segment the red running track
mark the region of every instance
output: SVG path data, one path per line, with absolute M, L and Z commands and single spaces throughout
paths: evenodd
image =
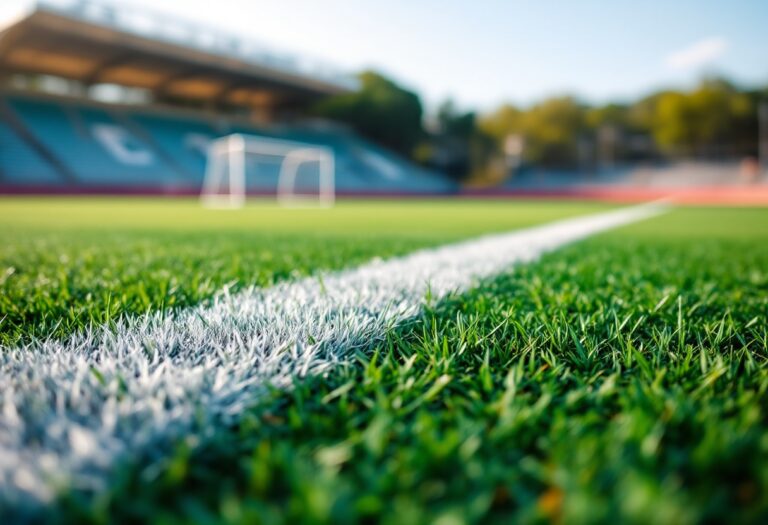
M 363 198 L 380 199 L 403 198 L 476 198 L 499 199 L 550 199 L 589 200 L 623 203 L 636 203 L 668 198 L 675 203 L 693 205 L 768 206 L 768 185 L 760 185 L 651 188 L 647 187 L 611 187 L 603 186 L 538 190 L 508 190 L 496 188 L 482 189 L 464 189 L 456 193 L 428 194 L 409 193 L 337 192 L 337 198 Z M 186 197 L 198 195 L 198 188 L 182 187 L 110 187 L 0 186 L 0 195 L 25 195 L 52 196 L 56 195 L 85 196 L 155 196 Z M 272 194 L 253 192 L 252 196 L 268 196 Z

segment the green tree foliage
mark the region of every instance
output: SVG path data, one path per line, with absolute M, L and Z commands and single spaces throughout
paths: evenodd
M 480 117 L 479 126 L 484 132 L 502 142 L 508 135 L 522 133 L 523 131 L 523 123 L 524 111 L 510 104 L 504 104 L 492 113 Z
M 717 153 L 726 145 L 740 150 L 744 142 L 750 140 L 756 109 L 753 102 L 747 94 L 739 91 L 726 81 L 715 79 L 703 81 L 692 93 L 668 92 L 661 95 L 656 102 L 651 128 L 654 139 L 665 150 L 688 154 Z
M 475 112 L 460 112 L 453 101 L 449 99 L 443 102 L 438 109 L 437 118 L 439 133 L 452 137 L 466 139 L 472 136 L 476 130 L 476 116 Z
M 566 96 L 547 99 L 525 111 L 508 105 L 481 119 L 480 128 L 501 143 L 510 135 L 521 134 L 525 139 L 525 160 L 531 163 L 554 165 L 562 165 L 576 163 L 578 154 L 578 139 L 587 128 L 586 110 L 575 98 Z
M 315 115 L 347 123 L 363 135 L 394 150 L 459 178 L 487 171 L 489 164 L 503 164 L 505 142 L 510 135 L 522 136 L 524 145 L 523 159 L 527 164 L 569 168 L 601 165 L 609 159 L 616 162 L 672 156 L 732 158 L 755 154 L 757 150 L 757 109 L 761 101 L 768 100 L 768 89 L 745 91 L 722 79 L 706 79 L 690 91 L 665 90 L 657 92 L 631 103 L 589 106 L 570 96 L 553 97 L 526 108 L 506 104 L 489 114 L 479 115 L 473 111 L 460 111 L 448 100 L 436 112 L 436 129 L 429 133 L 424 132 L 422 104 L 418 96 L 378 73 L 369 71 L 360 74 L 361 89 L 354 93 L 333 97 L 322 102 L 315 108 Z
M 644 97 L 627 107 L 627 123 L 637 131 L 649 134 L 654 124 L 656 109 L 660 99 L 669 93 L 669 91 L 660 91 Z
M 491 157 L 495 152 L 495 140 L 478 128 L 477 115 L 474 111 L 461 111 L 450 98 L 442 103 L 438 109 L 435 122 L 430 134 L 422 143 L 419 153 L 419 160 L 428 165 L 456 179 L 474 179 L 483 178 L 484 174 L 480 173 L 487 165 Z
M 761 100 L 768 100 L 768 90 L 742 91 L 724 79 L 705 79 L 692 91 L 659 91 L 630 104 L 610 104 L 588 108 L 571 97 L 560 97 L 547 99 L 527 109 L 505 105 L 479 119 L 479 129 L 495 139 L 497 151 L 502 151 L 504 142 L 509 135 L 522 135 L 525 144 L 524 157 L 526 162 L 538 165 L 564 165 L 575 167 L 585 160 L 579 157 L 579 144 L 586 144 L 597 163 L 605 147 L 606 136 L 612 137 L 611 154 L 620 156 L 616 160 L 628 160 L 662 155 L 731 158 L 755 154 L 757 147 L 757 108 Z
M 524 121 L 527 156 L 530 161 L 545 164 L 574 164 L 577 160 L 577 142 L 579 135 L 585 130 L 585 110 L 573 97 L 558 97 L 549 99 L 536 105 L 527 112 Z
M 627 128 L 631 127 L 630 116 L 627 106 L 622 104 L 610 103 L 606 105 L 588 109 L 585 115 L 585 123 L 591 129 L 599 129 L 604 126 L 614 126 L 623 128 Z
M 415 147 L 423 135 L 422 119 L 423 113 L 422 105 L 418 95 L 405 89 L 377 72 L 367 71 L 359 75 L 361 86 L 357 92 L 332 97 L 321 102 L 314 109 L 315 115 L 347 123 L 363 135 L 379 143 L 405 155 L 411 155 Z

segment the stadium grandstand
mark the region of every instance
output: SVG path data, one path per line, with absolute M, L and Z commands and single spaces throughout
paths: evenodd
M 91 0 L 38 2 L 30 13 L 0 30 L 0 191 L 7 193 L 73 193 L 196 194 L 203 184 L 209 145 L 216 138 L 234 134 L 329 148 L 335 156 L 335 190 L 338 195 L 437 194 L 454 191 L 451 182 L 365 140 L 340 124 L 307 118 L 309 108 L 322 98 L 357 90 L 357 80 L 320 61 L 289 55 L 208 27 L 142 9 L 129 8 Z M 248 193 L 269 194 L 276 192 L 279 165 L 272 159 L 248 160 L 255 174 L 247 178 Z

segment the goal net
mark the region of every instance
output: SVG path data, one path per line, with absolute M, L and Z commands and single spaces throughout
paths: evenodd
M 274 169 L 277 168 L 276 195 L 278 203 L 289 206 L 312 206 L 331 207 L 335 200 L 335 156 L 330 148 L 287 140 L 233 134 L 213 141 L 209 147 L 206 171 L 201 196 L 204 205 L 212 207 L 238 208 L 244 206 L 249 180 L 265 183 L 265 177 L 274 176 Z

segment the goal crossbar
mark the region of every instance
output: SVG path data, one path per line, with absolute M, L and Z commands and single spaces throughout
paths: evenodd
M 276 197 L 280 204 L 290 206 L 304 206 L 311 205 L 329 207 L 333 205 L 335 200 L 335 156 L 331 148 L 288 140 L 259 137 L 239 134 L 234 134 L 214 140 L 209 147 L 206 171 L 201 196 L 204 205 L 214 207 L 238 208 L 244 206 L 246 195 L 246 155 L 281 158 L 276 191 Z M 296 192 L 296 181 L 299 169 L 305 163 L 316 163 L 318 167 L 318 191 L 316 196 Z M 227 192 L 223 193 L 220 188 L 227 182 Z

